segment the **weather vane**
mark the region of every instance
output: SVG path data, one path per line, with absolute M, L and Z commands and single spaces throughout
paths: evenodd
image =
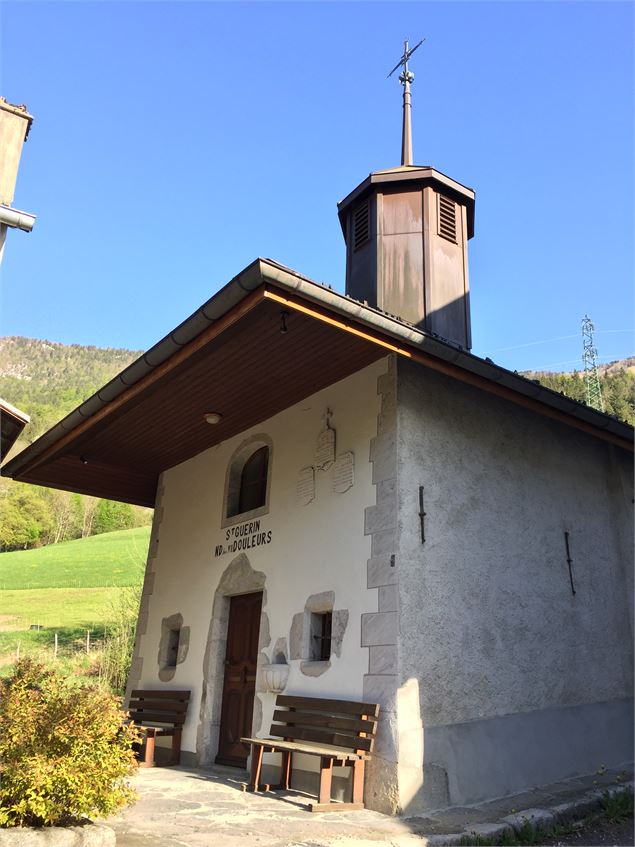
M 408 69 L 408 60 L 415 51 L 425 40 L 425 38 L 417 43 L 414 47 L 409 49 L 407 38 L 404 42 L 404 52 L 398 64 L 388 74 L 388 79 L 397 70 L 401 67 L 404 67 L 399 76 L 400 81 L 404 87 L 403 98 L 402 154 L 401 161 L 401 166 L 413 164 L 411 120 L 411 106 L 410 85 L 414 80 L 414 74 Z

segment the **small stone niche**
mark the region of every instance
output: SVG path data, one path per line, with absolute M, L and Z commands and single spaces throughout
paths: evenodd
M 189 648 L 190 628 L 183 625 L 183 616 L 178 613 L 162 619 L 158 659 L 159 671 L 158 676 L 161 681 L 169 681 L 175 676 L 177 665 L 185 661 Z

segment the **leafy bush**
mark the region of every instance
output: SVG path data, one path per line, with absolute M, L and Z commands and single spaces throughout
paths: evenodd
M 85 816 L 111 814 L 135 799 L 134 791 L 126 784 L 125 777 L 137 770 L 132 745 L 139 737 L 133 726 L 122 722 L 125 717 L 115 697 L 97 688 L 73 686 L 56 672 L 25 658 L 16 664 L 13 676 L 0 682 L 0 826 L 40 826 L 69 824 Z

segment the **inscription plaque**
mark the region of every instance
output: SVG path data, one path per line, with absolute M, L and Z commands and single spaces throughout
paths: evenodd
M 354 455 L 351 451 L 342 453 L 338 456 L 333 468 L 332 487 L 333 491 L 337 493 L 343 493 L 350 489 L 354 483 Z
M 335 457 L 335 430 L 329 428 L 324 430 L 319 434 L 316 448 L 315 465 L 320 470 L 327 470 L 334 463 Z
M 315 471 L 311 465 L 300 470 L 297 479 L 296 490 L 297 502 L 301 505 L 307 505 L 315 499 Z

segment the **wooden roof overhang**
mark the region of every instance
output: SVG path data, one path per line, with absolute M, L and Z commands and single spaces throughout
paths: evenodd
M 632 449 L 632 428 L 381 313 L 334 292 L 268 260 L 257 260 L 188 319 L 93 397 L 3 467 L 3 474 L 18 480 L 153 507 L 160 473 L 251 427 L 333 383 L 365 367 L 392 352 L 627 449 Z M 212 411 L 223 415 L 218 425 L 209 425 L 203 417 Z
M 30 421 L 29 416 L 6 401 L 0 398 L 0 459 L 4 459 L 19 436 L 24 428 Z

